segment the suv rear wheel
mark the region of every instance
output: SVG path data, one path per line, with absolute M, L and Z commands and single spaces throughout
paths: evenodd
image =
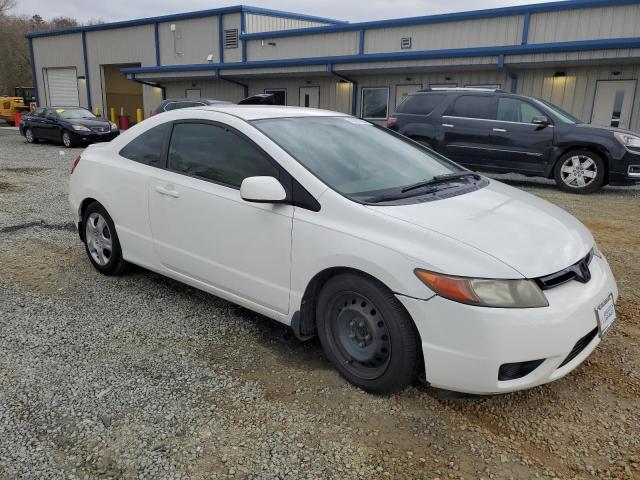
M 580 194 L 587 194 L 595 192 L 603 186 L 606 173 L 606 168 L 603 160 L 599 155 L 587 150 L 572 150 L 561 157 L 556 164 L 554 171 L 554 178 L 559 188 L 566 192 Z

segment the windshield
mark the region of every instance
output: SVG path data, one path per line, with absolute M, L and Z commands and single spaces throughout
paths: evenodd
M 401 189 L 419 182 L 432 180 L 437 176 L 461 172 L 461 168 L 450 162 L 439 158 L 412 142 L 368 122 L 351 117 L 303 117 L 299 118 L 280 118 L 252 121 L 254 125 L 295 158 L 310 171 L 334 190 L 351 197 L 371 197 L 377 194 Z
M 565 111 L 555 105 L 544 100 L 535 98 L 533 100 L 551 110 L 562 122 L 570 124 L 579 124 L 584 122 Z
M 56 113 L 63 119 L 92 119 L 97 117 L 93 114 L 88 110 L 81 108 L 73 108 L 69 109 L 55 109 Z

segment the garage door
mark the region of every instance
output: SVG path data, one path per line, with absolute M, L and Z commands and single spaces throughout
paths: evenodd
M 76 68 L 57 68 L 55 69 L 47 69 L 47 78 L 49 106 L 79 106 L 78 86 Z

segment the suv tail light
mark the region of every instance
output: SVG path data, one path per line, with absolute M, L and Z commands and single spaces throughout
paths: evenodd
M 81 158 L 81 156 L 78 156 L 74 161 L 71 168 L 71 174 L 75 173 L 74 172 L 74 171 L 79 163 Z
M 396 124 L 397 120 L 397 118 L 393 117 L 388 117 L 386 122 L 386 126 L 389 127 L 391 127 Z

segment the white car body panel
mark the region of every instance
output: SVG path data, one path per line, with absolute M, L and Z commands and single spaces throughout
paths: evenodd
M 502 309 L 468 306 L 438 297 L 413 274 L 416 268 L 465 277 L 510 279 L 533 278 L 554 273 L 584 258 L 595 245 L 590 232 L 571 215 L 545 201 L 495 181 L 478 191 L 432 202 L 398 206 L 368 206 L 356 203 L 332 190 L 276 144 L 247 122 L 254 119 L 305 116 L 346 116 L 340 113 L 285 107 L 217 105 L 212 107 L 174 110 L 141 122 L 109 143 L 88 147 L 71 178 L 69 199 L 77 222 L 81 221 L 80 208 L 85 199 L 97 199 L 112 216 L 126 260 L 221 297 L 289 325 L 300 308 L 305 290 L 315 276 L 330 268 L 352 268 L 376 278 L 394 292 L 413 319 L 420 334 L 428 381 L 438 387 L 474 393 L 500 393 L 530 387 L 560 378 L 581 363 L 599 343 L 598 337 L 577 357 L 561 369 L 557 368 L 578 339 L 596 327 L 594 308 L 611 292 L 617 300 L 618 290 L 606 260 L 594 256 L 591 282 L 583 284 L 573 281 L 545 292 L 550 307 L 525 309 Z M 117 153 L 139 134 L 162 123 L 182 119 L 200 119 L 225 123 L 250 138 L 322 204 L 319 212 L 283 204 L 250 203 L 241 199 L 239 190 L 128 160 Z M 547 359 L 535 372 L 515 381 L 499 382 L 496 375 L 500 364 L 538 359 Z

